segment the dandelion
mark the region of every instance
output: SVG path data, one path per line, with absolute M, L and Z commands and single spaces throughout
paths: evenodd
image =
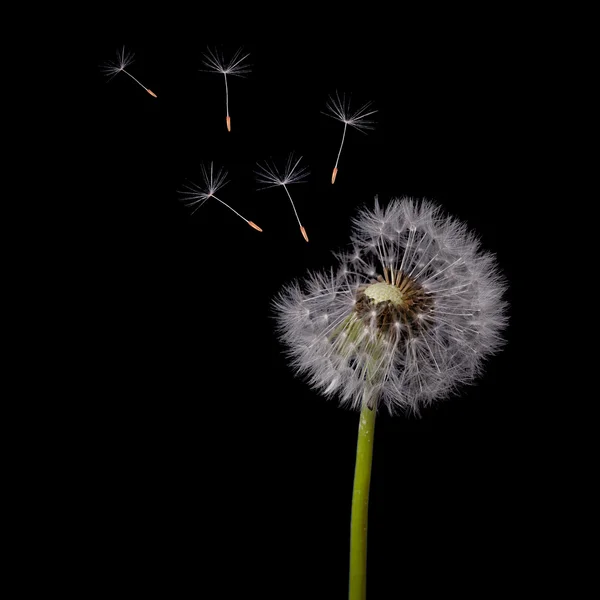
M 220 199 L 215 196 L 216 192 L 227 184 L 227 171 L 220 169 L 215 173 L 213 168 L 213 164 L 211 161 L 209 170 L 202 164 L 201 169 L 204 185 L 200 186 L 195 184 L 187 185 L 182 193 L 184 197 L 183 200 L 187 206 L 195 206 L 192 214 L 206 202 L 209 198 L 213 198 L 228 208 L 252 227 L 258 231 L 262 232 L 261 228 L 253 222 L 248 220 L 230 206 Z
M 309 240 L 306 231 L 301 222 L 295 206 L 286 185 L 297 183 L 304 183 L 309 173 L 308 167 L 298 167 L 302 157 L 300 157 L 296 160 L 293 152 L 289 156 L 284 170 L 282 171 L 277 168 L 274 163 L 267 161 L 263 164 L 257 163 L 259 171 L 255 171 L 258 183 L 264 184 L 264 187 L 259 189 L 266 189 L 272 187 L 282 186 L 286 192 L 290 201 L 300 228 L 301 233 L 307 243 Z
M 251 71 L 250 67 L 243 64 L 246 59 L 249 55 L 249 53 L 242 56 L 242 48 L 238 49 L 229 61 L 225 60 L 222 54 L 219 54 L 217 50 L 213 51 L 209 47 L 208 54 L 203 54 L 204 58 L 203 64 L 212 72 L 223 73 L 225 80 L 226 119 L 227 130 L 231 132 L 231 122 L 228 105 L 228 92 L 227 75 L 238 76 L 242 77 Z
M 501 333 L 506 324 L 506 304 L 502 298 L 505 285 L 493 255 L 482 250 L 476 237 L 458 220 L 445 216 L 433 203 L 405 198 L 393 201 L 384 209 L 376 201 L 374 210 L 363 209 L 355 220 L 351 251 L 338 254 L 339 264 L 335 271 L 309 274 L 302 284 L 296 282 L 283 289 L 274 304 L 277 315 L 278 330 L 297 373 L 304 374 L 311 386 L 328 397 L 337 395 L 341 405 L 361 411 L 360 417 L 352 510 L 350 571 L 350 599 L 364 599 L 366 587 L 366 540 L 368 497 L 376 409 L 384 407 L 392 414 L 402 410 L 413 411 L 449 395 L 461 384 L 473 381 L 482 371 L 484 360 L 504 345 Z
M 373 129 L 374 121 L 367 118 L 371 115 L 377 112 L 377 110 L 369 110 L 372 104 L 370 101 L 365 104 L 355 112 L 352 112 L 350 106 L 350 98 L 346 99 L 345 94 L 340 97 L 337 91 L 335 97 L 330 96 L 327 101 L 326 108 L 328 112 L 322 113 L 344 123 L 344 128 L 341 142 L 332 175 L 332 183 L 334 185 L 338 170 L 338 164 L 345 138 L 347 126 L 350 126 L 366 134 L 366 130 Z
M 157 98 L 156 94 L 146 87 L 125 69 L 128 66 L 134 62 L 134 53 L 125 50 L 124 46 L 122 49 L 117 51 L 117 61 L 107 61 L 100 66 L 105 75 L 109 77 L 109 81 L 116 75 L 121 72 L 125 73 L 153 97 Z

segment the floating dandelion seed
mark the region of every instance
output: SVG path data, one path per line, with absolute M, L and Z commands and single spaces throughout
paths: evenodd
M 117 51 L 117 61 L 107 61 L 101 65 L 102 72 L 111 79 L 116 75 L 121 72 L 125 73 L 153 97 L 157 98 L 156 94 L 146 87 L 125 69 L 128 66 L 134 62 L 134 53 L 126 51 L 124 46 L 122 49 Z
M 213 168 L 213 164 L 211 161 L 209 171 L 202 163 L 201 169 L 204 185 L 200 186 L 193 184 L 185 186 L 185 190 L 181 192 L 184 196 L 183 201 L 188 206 L 195 206 L 192 214 L 206 202 L 209 198 L 213 198 L 228 208 L 252 227 L 258 231 L 262 232 L 262 229 L 253 222 L 248 220 L 230 206 L 215 196 L 216 192 L 227 184 L 227 172 L 221 168 L 215 173 Z
M 506 304 L 502 297 L 506 285 L 492 254 L 480 250 L 478 239 L 460 221 L 444 216 L 435 204 L 405 199 L 393 201 L 384 209 L 376 201 L 374 210 L 363 209 L 355 220 L 352 252 L 338 255 L 340 264 L 335 272 L 311 273 L 302 285 L 296 282 L 284 288 L 274 303 L 279 331 L 296 372 L 306 375 L 311 386 L 328 397 L 337 394 L 341 404 L 361 411 L 360 416 L 352 507 L 350 567 L 350 600 L 363 600 L 366 596 L 366 547 L 368 502 L 376 408 L 384 406 L 392 413 L 402 409 L 413 410 L 449 395 L 459 384 L 471 382 L 482 370 L 484 360 L 503 345 L 501 333 L 506 324 Z
M 345 138 L 347 126 L 353 127 L 365 134 L 366 130 L 373 129 L 374 121 L 367 118 L 371 115 L 377 112 L 377 110 L 368 110 L 372 104 L 371 100 L 353 113 L 350 108 L 350 98 L 347 99 L 344 93 L 341 98 L 337 92 L 334 99 L 333 95 L 329 97 L 326 106 L 327 112 L 322 113 L 344 123 L 344 128 L 341 142 L 336 161 L 332 175 L 332 185 L 335 181 L 338 170 L 338 164 Z
M 209 47 L 208 54 L 203 54 L 204 58 L 203 64 L 208 67 L 209 71 L 223 74 L 225 79 L 226 109 L 226 125 L 229 132 L 231 131 L 231 122 L 228 105 L 228 92 L 227 75 L 238 76 L 242 77 L 251 71 L 250 66 L 242 64 L 249 55 L 249 53 L 242 56 L 242 48 L 238 49 L 230 60 L 226 61 L 221 53 L 220 55 L 217 50 L 212 51 Z
M 255 172 L 258 183 L 265 184 L 261 189 L 265 189 L 279 186 L 283 186 L 287 194 L 292 206 L 302 234 L 307 243 L 309 240 L 306 231 L 299 218 L 296 208 L 286 185 L 305 182 L 309 172 L 308 167 L 298 167 L 302 157 L 300 157 L 296 160 L 292 152 L 288 158 L 284 171 L 282 172 L 273 164 L 267 161 L 263 164 L 257 163 L 259 170 Z

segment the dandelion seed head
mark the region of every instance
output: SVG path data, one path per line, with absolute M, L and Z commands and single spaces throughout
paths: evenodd
M 219 190 L 227 184 L 227 171 L 222 168 L 215 170 L 212 161 L 208 167 L 201 163 L 201 170 L 203 182 L 201 185 L 193 183 L 186 184 L 181 192 L 182 196 L 182 201 L 188 206 L 195 206 L 194 212 Z
M 342 93 L 341 97 L 337 91 L 335 96 L 329 96 L 326 105 L 326 110 L 323 114 L 333 118 L 364 133 L 374 128 L 375 121 L 369 117 L 379 111 L 375 109 L 371 110 L 373 102 L 369 101 L 357 110 L 351 110 L 350 97 Z
M 225 75 L 230 75 L 243 77 L 246 74 L 250 73 L 251 69 L 249 65 L 244 64 L 250 53 L 243 54 L 242 48 L 239 48 L 230 59 L 226 60 L 222 53 L 217 50 L 208 48 L 206 54 L 203 54 L 204 58 L 203 63 L 210 71 L 221 73 Z
M 134 53 L 127 51 L 124 46 L 119 50 L 117 50 L 117 61 L 107 61 L 101 64 L 100 67 L 103 73 L 110 78 L 113 77 L 122 71 L 128 66 L 134 62 Z
M 502 331 L 506 324 L 505 281 L 498 269 L 495 257 L 481 249 L 478 239 L 460 221 L 445 215 L 434 203 L 403 198 L 394 200 L 383 208 L 376 200 L 373 208 L 361 210 L 354 220 L 351 255 L 338 254 L 338 269 L 327 272 L 310 272 L 305 279 L 286 286 L 274 302 L 279 334 L 296 373 L 304 375 L 311 386 L 328 397 L 336 396 L 341 404 L 358 410 L 373 397 L 392 413 L 402 410 L 418 411 L 420 407 L 448 396 L 462 384 L 472 382 L 481 372 L 485 360 L 503 346 Z
M 255 170 L 256 179 L 259 184 L 263 184 L 262 189 L 284 185 L 306 182 L 310 172 L 308 168 L 300 166 L 300 161 L 302 160 L 302 156 L 296 158 L 293 152 L 288 156 L 284 169 L 278 166 L 272 161 L 267 161 L 257 163 L 257 170 Z

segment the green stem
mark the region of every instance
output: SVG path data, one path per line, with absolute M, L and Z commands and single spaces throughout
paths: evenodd
M 349 600 L 365 600 L 366 595 L 367 526 L 368 522 L 368 506 L 373 446 L 376 408 L 370 409 L 365 401 L 360 416 L 352 505 L 350 553 L 350 569 Z

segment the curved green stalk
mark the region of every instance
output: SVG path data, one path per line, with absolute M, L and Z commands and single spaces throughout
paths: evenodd
M 365 600 L 366 594 L 367 527 L 368 521 L 368 506 L 376 410 L 376 404 L 372 409 L 368 407 L 371 402 L 364 402 L 360 416 L 352 505 L 350 553 L 350 567 L 349 600 Z

